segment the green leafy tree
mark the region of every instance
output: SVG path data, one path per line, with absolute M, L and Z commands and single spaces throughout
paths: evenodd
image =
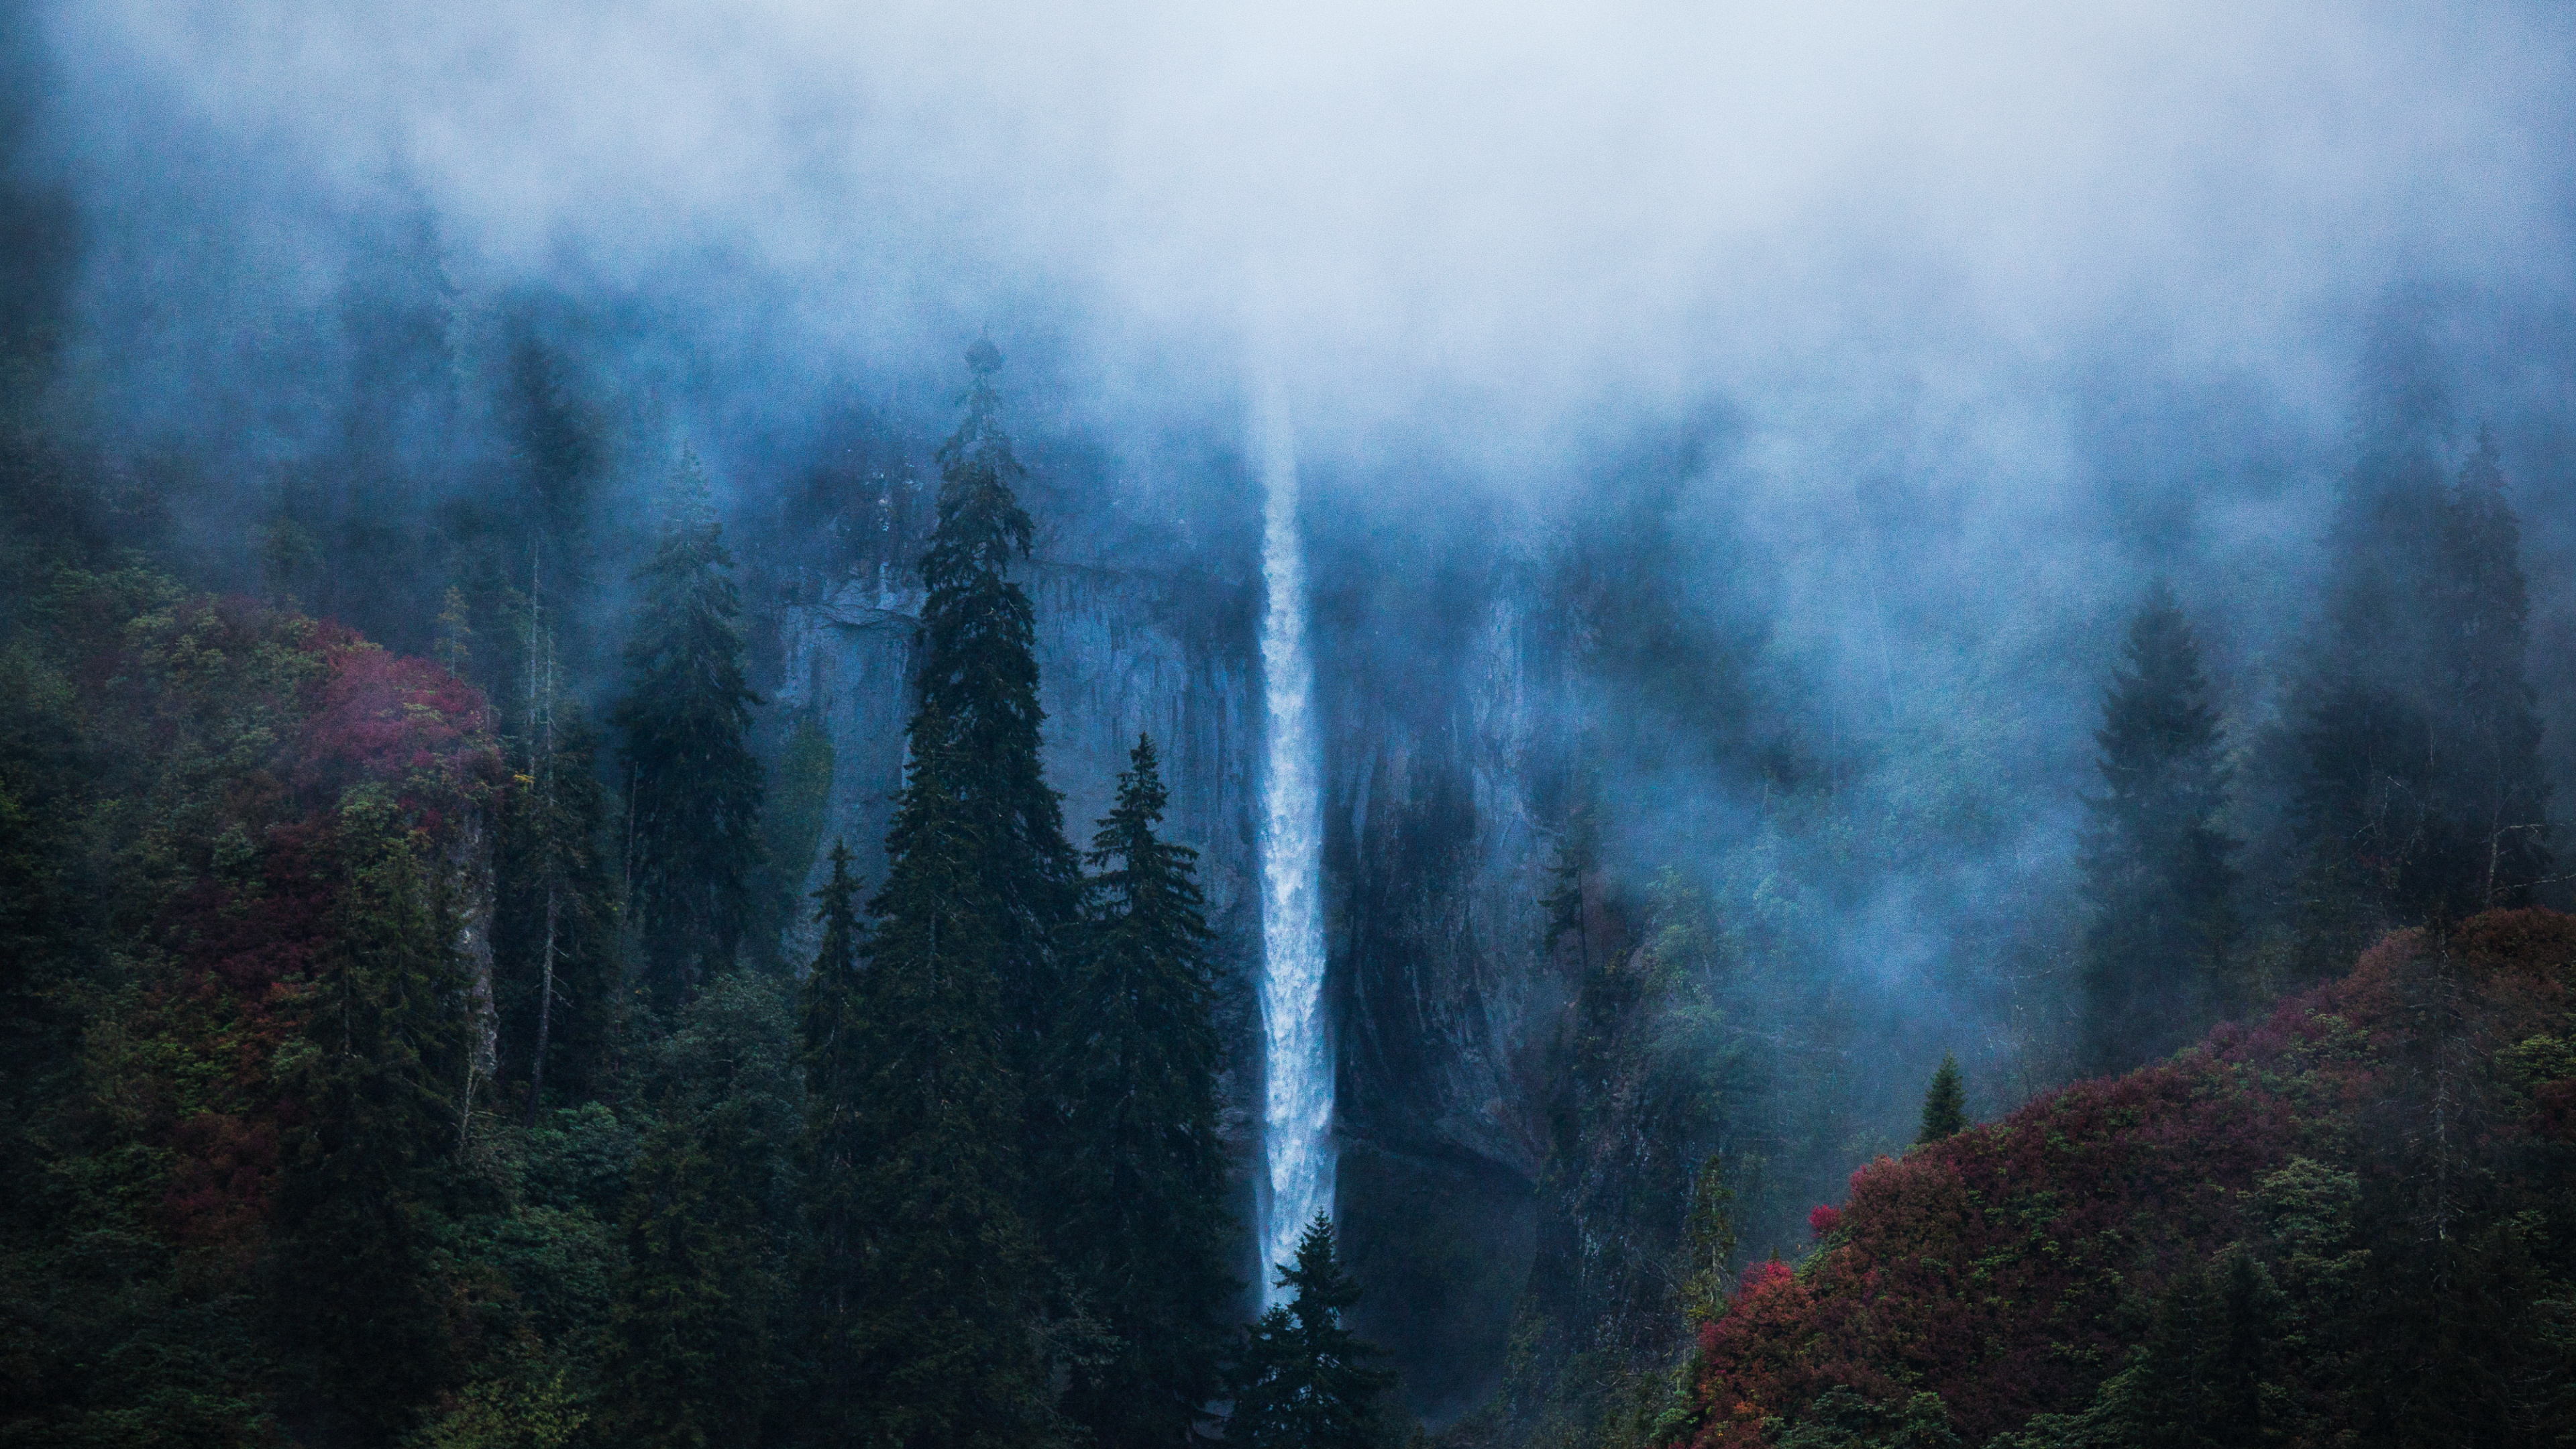
M 2086 1060 L 2094 1071 L 2116 1070 L 2172 1051 L 2202 1023 L 2213 1005 L 2232 1001 L 2222 976 L 2235 936 L 2233 842 L 2220 826 L 2230 780 L 2219 716 L 2210 702 L 2194 633 L 2168 586 L 2159 580 L 2132 620 L 2122 658 L 2103 699 L 2103 724 L 2096 734 L 2103 793 L 2091 798 L 2082 861 L 2088 917 L 2081 957 Z
M 1294 1292 L 1289 1302 L 1272 1306 L 1249 1330 L 1234 1371 L 1234 1407 L 1227 1426 L 1226 1441 L 1257 1449 L 1360 1449 L 1385 1439 L 1379 1399 L 1393 1384 L 1392 1375 L 1367 1365 L 1380 1352 L 1344 1328 L 1341 1315 L 1360 1298 L 1360 1290 L 1338 1267 L 1330 1221 L 1320 1214 L 1302 1235 L 1293 1264 L 1279 1265 L 1277 1286 Z
M 1185 1444 L 1221 1390 L 1227 1304 L 1240 1285 L 1224 1270 L 1231 1222 L 1225 1207 L 1227 1158 L 1218 1133 L 1217 1071 L 1220 1053 L 1202 895 L 1194 879 L 1196 851 L 1160 839 L 1157 830 L 1167 798 L 1151 739 L 1140 737 L 1090 853 L 1092 906 L 1079 936 L 1056 1073 L 1066 1090 L 1066 1120 L 1048 1182 L 1061 1207 L 1050 1228 L 1052 1254 L 1117 1343 L 1113 1352 L 1074 1367 L 1064 1410 L 1103 1444 Z
M 675 486 L 675 499 L 652 558 L 637 577 L 643 591 L 625 651 L 629 687 L 611 717 L 623 734 L 630 847 L 628 900 L 647 986 L 660 1009 L 674 1009 L 734 963 L 750 907 L 748 880 L 762 853 L 756 829 L 763 796 L 763 773 L 746 740 L 755 699 L 744 674 L 739 593 L 694 453 L 684 456 Z
M 1839 1386 L 1823 1393 L 1776 1442 L 1778 1449 L 1957 1449 L 1961 1441 L 1952 1428 L 1950 1412 L 1938 1393 L 1914 1392 L 1902 1404 L 1874 1401 Z
M 1941 1141 L 1965 1129 L 1968 1124 L 1963 1076 L 1953 1055 L 1945 1054 L 1929 1085 L 1924 1099 L 1917 1142 L 1925 1144 Z

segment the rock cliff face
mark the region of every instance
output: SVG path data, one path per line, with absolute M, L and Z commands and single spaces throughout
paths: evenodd
M 1437 1415 L 1467 1407 L 1493 1383 L 1531 1256 L 1533 1188 L 1547 1148 L 1542 1064 L 1565 994 L 1540 952 L 1546 847 L 1538 791 L 1556 746 L 1521 603 L 1499 578 L 1450 610 L 1451 625 L 1424 635 L 1392 628 L 1392 614 L 1319 610 L 1317 640 L 1327 788 L 1326 886 L 1337 1042 L 1341 1220 L 1348 1251 L 1367 1289 L 1362 1326 L 1393 1348 L 1417 1407 Z M 1257 655 L 1258 587 L 1182 572 L 1113 571 L 1040 559 L 1022 574 L 1037 610 L 1049 780 L 1064 793 L 1069 833 L 1085 843 L 1140 729 L 1163 747 L 1172 837 L 1196 848 L 1226 971 L 1225 1024 L 1238 1064 L 1227 1089 L 1248 1181 L 1259 1152 L 1260 1027 L 1252 991 L 1261 946 L 1256 841 L 1262 733 Z M 868 879 L 882 878 L 884 833 L 901 781 L 919 589 L 890 570 L 843 579 L 782 620 L 781 713 L 810 712 L 831 738 L 833 764 L 822 839 L 845 838 Z M 1247 1229 L 1243 1275 L 1258 1272 Z
M 1047 778 L 1064 796 L 1065 828 L 1078 849 L 1087 847 L 1140 731 L 1157 742 L 1169 791 L 1168 837 L 1200 851 L 1199 872 L 1219 946 L 1221 1020 L 1235 1065 L 1225 1085 L 1228 1130 L 1244 1166 L 1239 1212 L 1250 1218 L 1250 1166 L 1257 1160 L 1260 1034 L 1253 994 L 1260 939 L 1256 820 L 1260 726 L 1253 614 L 1258 592 L 1187 572 L 1115 572 L 1041 559 L 1020 571 L 1036 612 Z M 815 719 L 831 743 L 831 772 L 818 851 L 805 885 L 812 890 L 830 840 L 846 840 L 863 880 L 884 878 L 883 842 L 903 780 L 921 588 L 891 567 L 842 578 L 808 602 L 789 604 L 779 630 L 783 670 L 772 699 L 779 715 Z M 1240 1273 L 1250 1282 L 1256 1253 L 1247 1234 Z
M 1224 616 L 1247 606 L 1204 581 L 1170 576 L 1119 574 L 1039 562 L 1022 577 L 1037 610 L 1047 777 L 1063 793 L 1068 834 L 1081 846 L 1111 803 L 1117 778 L 1140 731 L 1156 738 L 1172 794 L 1168 825 L 1174 838 L 1197 848 L 1212 921 L 1236 955 L 1258 938 L 1252 799 L 1259 723 L 1249 634 Z M 811 711 L 831 739 L 833 763 L 823 836 L 846 838 L 863 877 L 882 878 L 884 836 L 903 777 L 915 635 L 922 598 L 919 586 L 882 574 L 842 580 L 815 603 L 791 605 L 781 632 L 785 665 L 773 704 L 787 714 Z
M 1436 1421 L 1481 1402 L 1498 1377 L 1533 1254 L 1535 1190 L 1548 1151 L 1547 1062 L 1567 989 L 1544 955 L 1548 795 L 1569 717 L 1528 623 L 1529 582 L 1500 569 L 1444 590 L 1448 598 L 1400 613 L 1446 624 L 1399 638 L 1367 616 L 1330 620 L 1321 675 L 1328 731 L 1327 888 L 1334 910 L 1331 944 L 1340 1050 L 1341 1214 L 1349 1256 L 1367 1294 L 1358 1312 L 1362 1328 L 1393 1350 L 1416 1408 Z

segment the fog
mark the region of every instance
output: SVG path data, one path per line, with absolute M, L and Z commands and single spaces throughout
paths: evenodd
M 1041 479 L 1230 543 L 1247 574 L 1246 378 L 1266 373 L 1286 395 L 1320 538 L 1402 537 L 1378 557 L 1418 562 L 1478 550 L 1533 559 L 1655 478 L 1676 537 L 1651 583 L 1747 640 L 1733 690 L 1874 811 L 1885 848 L 1845 871 L 1801 959 L 1908 1027 L 1851 1143 L 1865 1149 L 1900 1123 L 1938 1028 L 1983 1033 L 1974 1090 L 1988 1111 L 2039 1085 L 2026 977 L 2055 947 L 2102 677 L 2146 579 L 2169 575 L 2203 632 L 2233 739 L 2245 748 L 2274 717 L 2291 644 L 2309 619 L 2327 509 L 2393 375 L 2439 392 L 2448 461 L 2485 425 L 2500 439 L 2533 586 L 2533 667 L 2562 803 L 2576 787 L 2576 503 L 2575 12 L 2562 5 L 2000 4 L 887 4 L 238 5 L 100 2 L 34 6 L 20 38 L 43 80 L 19 168 L 68 186 L 79 224 L 58 403 L 134 462 L 207 479 L 183 516 L 239 577 L 280 482 L 329 458 L 369 380 L 342 334 L 351 298 L 427 286 L 465 413 L 387 425 L 418 489 L 465 492 L 507 456 L 478 407 L 515 326 L 564 349 L 619 442 L 613 493 L 633 516 L 684 438 L 736 513 L 755 514 L 869 429 L 921 440 L 948 426 L 965 343 L 991 335 Z M 1636 864 L 1747 848 L 1765 808 L 1745 751 L 1634 770 L 1619 831 Z M 1800 836 L 1782 869 L 1831 854 Z
M 1849 459 L 1856 431 L 2026 493 L 2073 470 L 2075 407 L 2108 350 L 2131 379 L 2253 379 L 2263 402 L 2331 434 L 2344 395 L 2352 321 L 2400 285 L 2551 304 L 2565 299 L 2567 17 L 2552 7 L 2111 6 L 1819 7 L 1573 6 L 833 6 L 259 7 L 101 4 L 57 8 L 45 29 L 62 87 L 54 143 L 85 189 L 132 219 L 229 237 L 287 300 L 329 282 L 351 219 L 416 198 L 434 215 L 459 279 L 627 293 L 825 372 L 945 355 L 959 330 L 1045 333 L 1076 406 L 1097 419 L 1182 412 L 1232 373 L 1256 293 L 1314 435 L 1357 459 L 1427 440 L 1497 478 L 1545 479 L 1568 443 L 1718 394 L 1743 402 L 1784 439 L 1784 475 Z

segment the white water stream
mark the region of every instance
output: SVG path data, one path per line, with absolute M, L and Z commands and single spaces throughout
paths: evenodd
M 1307 645 L 1307 598 L 1298 521 L 1298 482 L 1292 438 L 1281 391 L 1273 385 L 1260 389 L 1253 418 L 1259 472 L 1265 496 L 1263 571 L 1267 602 L 1260 641 L 1265 693 L 1266 750 L 1260 840 L 1263 952 L 1260 994 L 1265 1043 L 1266 1085 L 1264 1140 L 1268 1180 L 1262 1237 L 1264 1304 L 1278 1299 L 1272 1268 L 1291 1260 L 1305 1225 L 1334 1205 L 1334 1163 L 1329 1131 L 1333 1108 L 1334 1062 L 1323 997 L 1325 962 L 1320 895 L 1321 819 L 1319 749 L 1313 725 L 1313 668 Z

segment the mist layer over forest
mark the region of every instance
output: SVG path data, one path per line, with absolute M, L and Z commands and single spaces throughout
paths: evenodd
M 1924 1083 L 1954 1057 L 1964 1125 L 2142 1065 L 2340 978 L 2382 933 L 2569 900 L 2563 818 L 2576 776 L 2576 19 L 2559 6 L 2028 6 L 1109 6 L 239 7 L 0 0 L 0 313 L 14 504 L 11 627 L 26 630 L 24 761 L 139 710 L 80 658 L 164 669 L 199 598 L 274 675 L 154 684 L 157 711 L 239 724 L 216 773 L 104 784 L 189 823 L 149 850 L 101 823 L 82 847 L 129 888 L 71 946 L 139 973 L 124 986 L 29 986 L 27 1100 L 84 1103 L 16 1148 L 65 1183 L 117 1133 L 194 1163 L 258 1111 L 183 1093 L 113 1129 L 103 1021 L 136 1022 L 186 892 L 236 888 L 230 830 L 263 851 L 401 770 L 340 749 L 338 703 L 361 638 L 438 674 L 367 685 L 445 733 L 416 850 L 486 882 L 483 1057 L 462 1046 L 459 1122 L 489 1114 L 513 1185 L 441 1221 L 586 1213 L 601 1284 L 636 1267 L 655 1143 L 823 1133 L 826 1068 L 782 1044 L 833 950 L 833 846 L 849 849 L 843 926 L 877 944 L 922 834 L 920 740 L 958 478 L 984 467 L 1025 514 L 1032 699 L 1066 840 L 1139 809 L 1137 734 L 1160 748 L 1160 837 L 1200 852 L 1210 1121 L 1222 1129 L 1224 1270 L 1192 1290 L 1248 1318 L 1272 1272 L 1263 1131 L 1264 612 L 1264 413 L 1292 454 L 1312 693 L 1339 1262 L 1364 1289 L 1348 1320 L 1387 1351 L 1393 1417 L 1472 1443 L 1770 1442 L 1679 1412 L 1749 1264 L 1839 1241 L 1808 1214 L 1921 1135 Z M 619 1298 L 525 1309 L 522 1365 L 465 1331 L 417 1381 L 350 1389 L 291 1335 L 224 1361 L 261 1432 L 319 1444 L 465 1433 L 474 1403 L 554 1404 L 582 1435 L 671 1433 L 672 1416 L 561 1388 L 656 1377 L 587 1337 Z M 647 638 L 687 569 L 722 573 L 739 671 L 740 864 L 697 868 L 689 825 L 651 823 Z M 2137 740 L 2189 760 L 2200 895 L 2124 937 L 2116 886 Z M 700 1426 L 718 1442 L 838 1442 L 777 1405 L 848 1397 L 818 1349 Z M 782 1156 L 744 1213 L 782 1285 L 823 1229 Z M 589 1014 L 552 1036 L 559 890 L 595 889 Z M 1029 780 L 1008 818 L 1065 902 L 1094 889 Z M 150 1220 L 275 1295 L 272 1237 Z M 1977 1420 L 1972 1441 L 2090 1403 L 2110 1363 Z M 1049 1362 L 1095 1373 L 1080 1294 L 1047 1303 Z M 507 823 L 559 761 L 581 827 Z M 32 1423 L 78 1395 L 32 1368 L 10 1411 Z M 211 781 L 261 739 L 276 794 Z M 1030 1262 L 1056 1266 L 1085 1228 L 1037 1223 Z M 224 1180 L 296 1182 L 291 1146 Z M 168 1303 L 231 1302 L 175 1268 Z

